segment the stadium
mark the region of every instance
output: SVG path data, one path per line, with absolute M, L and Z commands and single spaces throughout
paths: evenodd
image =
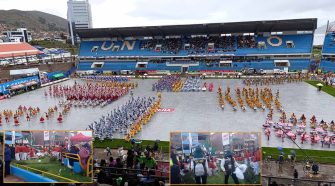
M 252 68 L 258 70 L 268 70 L 279 69 L 289 71 L 296 71 L 309 70 L 313 43 L 313 33 L 317 26 L 317 19 L 298 19 L 296 20 L 260 21 L 249 22 L 221 23 L 183 25 L 136 27 L 116 28 L 88 29 L 79 30 L 78 33 L 81 39 L 80 52 L 80 62 L 78 65 L 78 71 L 96 71 L 111 72 L 118 74 L 123 72 L 146 73 L 160 73 L 161 71 L 182 72 L 229 72 L 240 71 L 246 68 Z M 331 34 L 326 38 L 330 40 Z M 323 52 L 327 51 L 326 47 Z
M 83 29 L 76 30 L 80 40 L 78 59 L 74 62 L 66 63 L 61 54 L 58 59 L 41 64 L 37 57 L 43 54 L 43 49 L 25 43 L 13 48 L 8 48 L 9 45 L 0 44 L 0 58 L 7 66 L 2 76 L 10 77 L 0 85 L 0 97 L 1 105 L 0 126 L 4 130 L 93 130 L 96 148 L 95 156 L 104 160 L 106 144 L 111 144 L 116 140 L 122 140 L 122 144 L 134 147 L 137 142 L 147 140 L 169 141 L 171 132 L 234 131 L 243 132 L 262 131 L 261 147 L 297 148 L 295 140 L 301 142 L 301 149 L 307 149 L 331 151 L 334 147 L 335 113 L 330 107 L 335 104 L 335 100 L 327 90 L 335 84 L 333 72 L 335 72 L 335 27 L 328 24 L 320 61 L 313 58 L 313 47 L 314 33 L 317 28 L 317 18 L 302 19 L 217 23 L 178 25 L 129 27 Z M 168 167 L 166 145 L 154 151 L 160 151 L 162 163 L 161 167 Z M 20 59 L 26 59 L 23 65 L 31 68 L 13 71 L 18 64 L 8 65 Z M 164 181 L 168 181 L 168 172 L 156 171 L 156 176 Z M 103 167 L 110 177 L 115 176 L 109 167 Z M 307 133 L 311 134 L 310 140 L 304 137 Z M 116 145 L 111 153 L 116 154 Z M 109 183 L 112 179 L 104 181 Z

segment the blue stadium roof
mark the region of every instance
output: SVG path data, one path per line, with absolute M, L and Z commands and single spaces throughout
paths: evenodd
M 317 27 L 317 18 L 309 18 L 305 19 L 276 20 L 266 21 L 260 21 L 240 22 L 218 23 L 199 24 L 179 25 L 155 26 L 129 27 L 104 28 L 88 29 L 83 29 L 77 30 L 78 35 L 82 38 L 90 38 L 113 37 L 121 37 L 152 36 L 158 36 L 181 35 L 194 35 L 234 33 L 248 33 L 269 32 L 292 31 L 314 31 Z

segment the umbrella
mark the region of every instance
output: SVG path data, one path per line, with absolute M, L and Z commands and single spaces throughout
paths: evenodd
M 284 150 L 283 149 L 283 148 L 279 146 L 276 148 L 280 151 Z
M 323 86 L 323 84 L 321 83 L 319 83 L 315 85 L 319 86 Z
M 208 74 L 204 73 L 201 75 L 205 76 Z
M 144 76 L 147 76 L 149 74 L 145 73 Z

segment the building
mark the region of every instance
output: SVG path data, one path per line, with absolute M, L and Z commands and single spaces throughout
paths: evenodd
M 4 36 L 4 41 L 7 42 L 30 42 L 32 39 L 32 34 L 29 32 L 28 32 L 26 28 L 19 28 L 15 31 L 5 31 L 1 34 Z
M 67 4 L 68 4 L 67 21 L 68 19 L 69 30 L 72 43 L 73 44 L 77 42 L 76 30 L 81 29 L 93 28 L 92 27 L 92 21 L 91 8 L 89 3 L 88 0 L 69 0 Z

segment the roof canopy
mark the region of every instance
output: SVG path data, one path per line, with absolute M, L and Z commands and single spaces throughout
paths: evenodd
M 102 28 L 92 29 L 83 29 L 77 30 L 78 35 L 82 38 L 92 38 L 115 37 L 125 37 L 148 36 L 162 36 L 185 35 L 201 35 L 233 33 L 248 33 L 269 32 L 292 31 L 314 31 L 317 27 L 317 18 L 310 18 L 308 19 L 299 19 L 283 20 L 261 21 L 241 22 L 219 23 L 198 24 L 182 25 L 153 26 L 131 27 Z
M 79 133 L 76 135 L 71 137 L 70 139 L 71 141 L 82 142 L 87 142 L 92 140 L 92 137 L 86 136 L 81 133 Z
M 0 43 L 0 58 L 21 57 L 20 56 L 36 55 L 42 53 L 42 52 L 27 43 Z

